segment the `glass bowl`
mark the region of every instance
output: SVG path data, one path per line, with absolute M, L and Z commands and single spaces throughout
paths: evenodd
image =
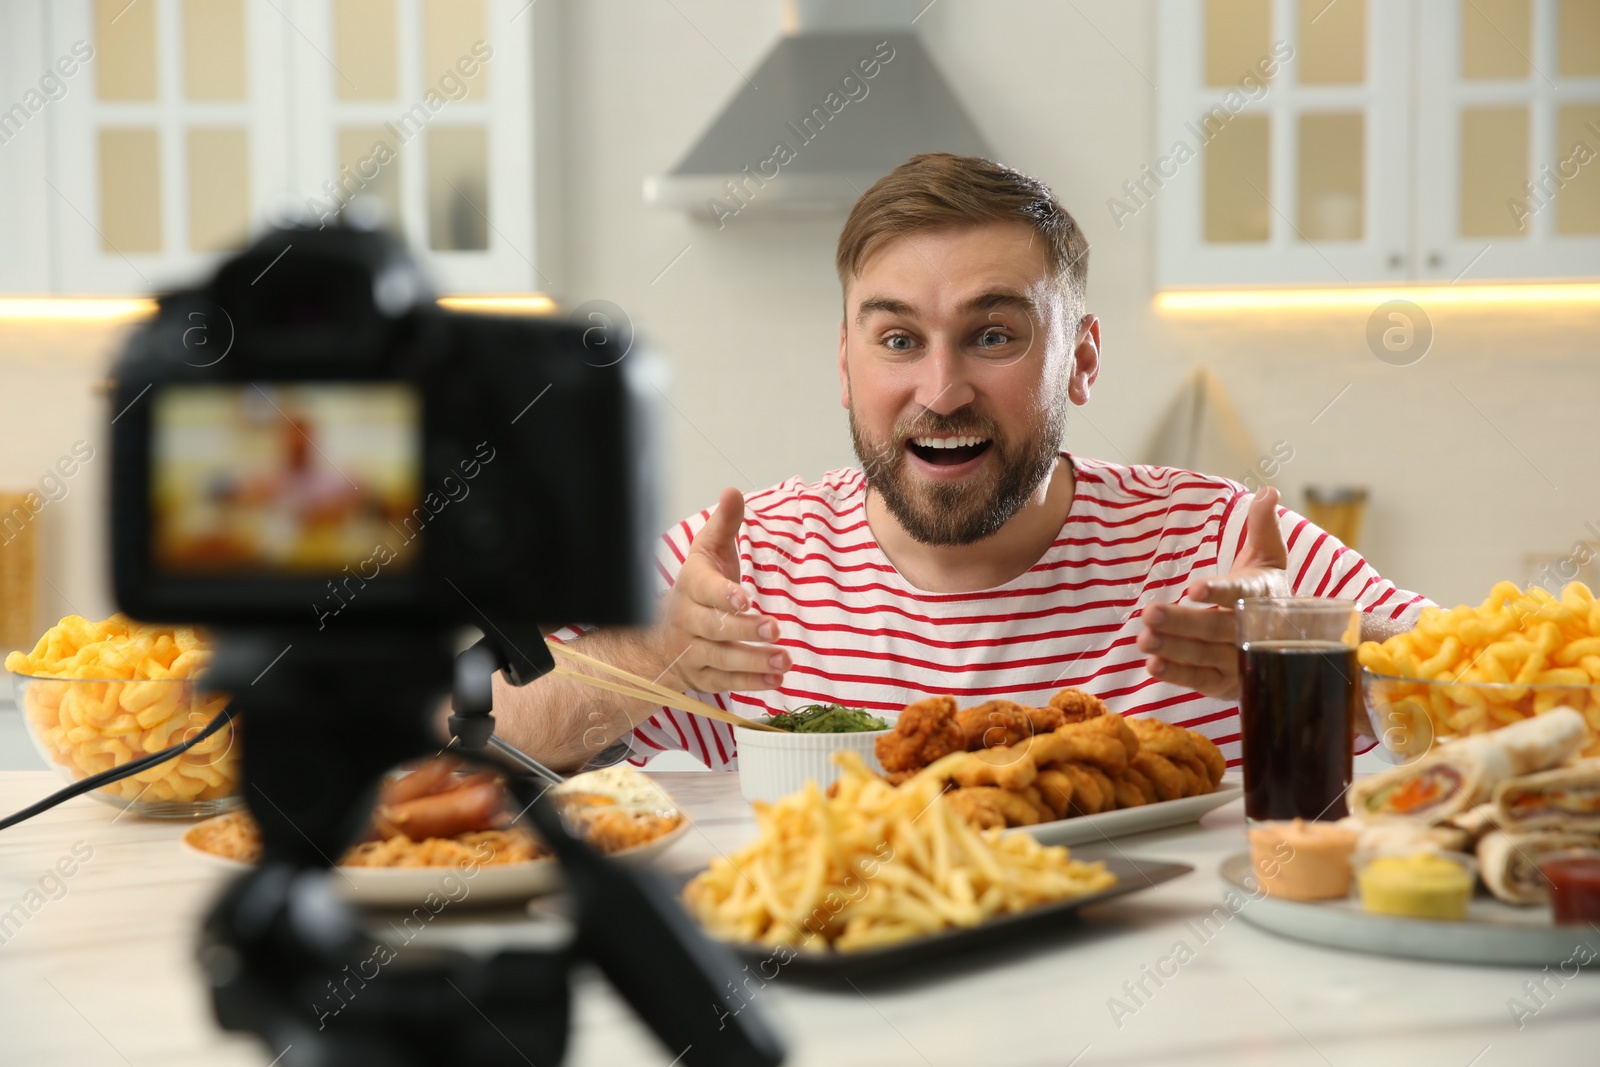
M 61 679 L 12 674 L 17 704 L 37 752 L 68 782 L 77 781 L 195 737 L 227 704 L 227 696 L 199 693 L 192 679 L 134 680 Z M 172 759 L 87 793 L 102 802 L 148 817 L 181 818 L 207 817 L 239 806 L 240 764 L 236 723 L 229 723 L 215 734 Z
M 1376 737 L 1390 754 L 1406 762 L 1423 756 L 1437 743 L 1488 731 L 1542 714 L 1561 706 L 1571 707 L 1583 714 L 1592 732 L 1583 756 L 1600 756 L 1600 685 L 1528 685 L 1427 680 L 1382 675 L 1363 668 L 1363 686 L 1366 709 Z

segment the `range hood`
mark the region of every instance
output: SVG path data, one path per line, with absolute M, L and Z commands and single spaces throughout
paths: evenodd
M 914 153 L 936 151 L 991 156 L 990 150 L 924 48 L 912 25 L 930 5 L 926 0 L 786 0 L 785 33 L 671 173 L 645 178 L 644 194 L 647 204 L 710 218 L 725 227 L 733 216 L 844 211 L 874 182 Z

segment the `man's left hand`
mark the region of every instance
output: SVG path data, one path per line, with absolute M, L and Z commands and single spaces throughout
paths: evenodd
M 1287 549 L 1277 520 L 1278 490 L 1269 487 L 1255 493 L 1247 514 L 1245 544 L 1229 573 L 1225 577 L 1194 580 L 1184 592 L 1191 603 L 1156 605 L 1143 610 L 1144 627 L 1136 646 L 1147 654 L 1146 666 L 1151 676 L 1216 697 L 1230 699 L 1238 697 L 1239 685 L 1235 601 L 1246 598 L 1290 595 Z

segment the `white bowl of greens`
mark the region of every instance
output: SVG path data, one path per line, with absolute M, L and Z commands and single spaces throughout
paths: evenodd
M 809 705 L 769 716 L 765 721 L 783 731 L 740 730 L 738 734 L 738 761 L 742 794 L 748 800 L 770 802 L 803 789 L 807 781 L 814 781 L 824 790 L 840 776 L 840 768 L 831 760 L 836 752 L 847 750 L 858 752 L 868 768 L 883 773 L 875 753 L 875 741 L 891 730 L 893 723 L 860 709 L 834 705 Z

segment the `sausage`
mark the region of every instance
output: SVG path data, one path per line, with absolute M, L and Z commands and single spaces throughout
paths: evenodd
M 437 792 L 444 788 L 459 764 L 458 760 L 451 757 L 440 757 L 423 763 L 404 776 L 386 782 L 381 791 L 380 804 L 387 805 L 398 804 Z
M 491 779 L 472 783 L 445 792 L 416 798 L 380 808 L 379 818 L 413 840 L 418 841 L 431 837 L 450 837 L 463 833 L 491 829 L 504 806 L 504 793 L 499 783 Z

